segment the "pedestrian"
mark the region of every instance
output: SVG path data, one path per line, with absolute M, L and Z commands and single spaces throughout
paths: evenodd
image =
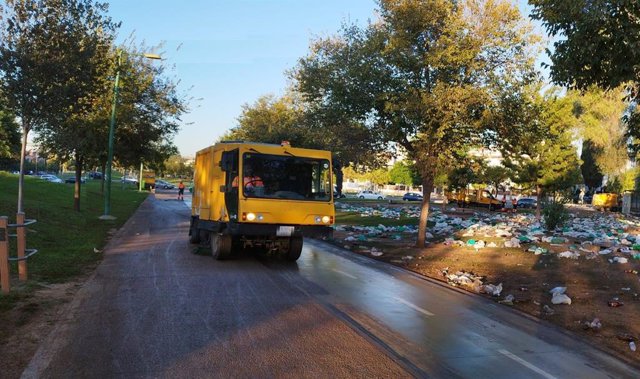
M 579 204 L 584 204 L 584 200 L 585 192 L 584 188 L 582 188 L 580 189 L 579 198 Z
M 179 182 L 178 189 L 178 200 L 184 200 L 184 198 L 183 198 L 185 186 L 182 180 Z

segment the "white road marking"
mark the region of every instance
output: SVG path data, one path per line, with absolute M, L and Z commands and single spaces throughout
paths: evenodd
M 546 378 L 551 379 L 557 379 L 557 378 L 523 359 L 508 351 L 500 348 L 499 352 L 504 355 L 515 361 L 532 370 Z
M 434 316 L 434 314 L 428 311 L 409 302 L 403 299 L 396 297 L 395 298 L 396 300 L 415 310 L 428 316 Z
M 332 271 L 333 271 L 348 277 L 352 279 L 356 279 L 358 278 L 350 274 L 336 269 L 332 269 Z

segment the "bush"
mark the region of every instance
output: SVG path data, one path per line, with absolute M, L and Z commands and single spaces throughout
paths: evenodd
M 569 214 L 565 207 L 563 203 L 557 202 L 551 202 L 544 205 L 543 212 L 543 219 L 545 226 L 548 231 L 552 231 L 559 227 L 563 226 L 567 222 L 569 218 Z

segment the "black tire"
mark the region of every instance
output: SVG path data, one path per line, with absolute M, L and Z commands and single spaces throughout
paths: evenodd
M 200 238 L 199 231 L 197 228 L 197 223 L 194 219 L 190 228 L 189 237 L 189 242 L 192 244 L 196 244 L 200 243 Z
M 285 255 L 285 259 L 288 261 L 296 261 L 301 255 L 303 244 L 303 237 L 291 237 L 289 241 L 289 248 Z
M 360 196 L 359 199 L 364 199 L 364 196 Z
M 210 232 L 206 230 L 198 229 L 197 228 L 198 234 L 199 243 L 206 244 L 209 242 L 210 238 Z
M 210 245 L 211 249 L 212 257 L 217 260 L 223 260 L 228 258 L 231 256 L 232 244 L 232 237 L 229 235 L 216 232 L 211 232 L 210 237 Z
M 379 200 L 383 200 L 383 198 L 379 196 L 377 199 Z

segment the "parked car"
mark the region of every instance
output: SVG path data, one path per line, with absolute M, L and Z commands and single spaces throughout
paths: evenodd
M 175 185 L 171 183 L 160 179 L 156 179 L 155 182 L 155 186 L 156 188 L 167 189 L 175 189 L 176 187 Z
M 63 183 L 62 179 L 54 175 L 50 174 L 40 175 L 40 179 L 48 181 L 54 183 Z
M 71 176 L 73 177 L 66 178 L 64 182 L 67 183 L 73 184 L 76 183 L 76 179 L 75 176 Z M 82 177 L 81 178 L 81 182 L 83 185 L 86 181 L 86 178 Z
M 384 195 L 378 192 L 371 191 L 369 190 L 364 190 L 366 191 L 361 191 L 357 193 L 356 197 L 360 199 L 373 199 L 382 200 L 386 197 Z
M 423 195 L 419 193 L 411 192 L 407 192 L 409 193 L 405 193 L 402 198 L 403 201 L 423 201 Z
M 103 178 L 103 174 L 100 172 L 91 172 L 88 174 L 89 178 L 94 179 L 101 179 Z
M 133 177 L 122 177 L 121 180 L 122 183 L 127 184 L 132 184 L 137 186 L 138 184 L 138 179 Z
M 516 206 L 517 208 L 526 209 L 533 209 L 537 207 L 537 200 L 533 198 L 522 198 L 518 200 L 517 201 Z

